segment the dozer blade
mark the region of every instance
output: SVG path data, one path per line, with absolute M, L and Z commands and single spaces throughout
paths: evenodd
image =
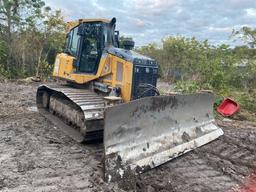
M 138 174 L 162 164 L 170 160 L 209 142 L 223 135 L 223 131 L 214 124 L 213 107 L 214 95 L 211 93 L 196 93 L 198 94 L 149 97 L 133 101 L 129 103 L 112 107 L 105 110 L 104 139 L 105 161 L 105 178 L 108 182 L 113 181 L 118 181 L 123 178 L 131 178 L 131 175 Z

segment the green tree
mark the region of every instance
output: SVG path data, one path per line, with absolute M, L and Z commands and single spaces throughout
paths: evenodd
M 36 16 L 40 10 L 44 5 L 44 2 L 41 0 L 0 0 L 0 25 L 1 29 L 0 30 L 2 39 L 6 44 L 6 49 L 7 59 L 3 66 L 5 70 L 12 70 L 18 67 L 14 64 L 16 64 L 13 58 L 14 54 L 13 53 L 14 39 L 16 38 L 16 34 L 19 27 L 19 26 L 25 22 L 26 18 L 32 15 Z
M 252 28 L 245 26 L 243 27 L 239 30 L 233 30 L 232 36 L 240 39 L 245 43 L 251 47 L 251 48 L 255 48 L 256 44 L 256 28 Z
M 237 76 L 241 78 L 243 80 L 243 84 L 246 88 L 251 89 L 255 87 L 256 83 L 256 32 L 256 28 L 252 28 L 248 27 L 244 26 L 246 27 L 243 27 L 239 30 L 233 30 L 232 37 L 241 40 L 246 44 L 235 48 L 234 51 L 239 59 L 239 63 L 245 65 L 244 70 L 243 68 L 243 73 L 239 73 L 239 71 Z
M 64 43 L 65 35 L 65 23 L 60 10 L 52 11 L 50 7 L 44 7 L 45 4 L 43 0 L 0 0 L 0 34 L 1 32 L 0 41 L 0 54 L 1 58 L 0 63 L 1 73 L 3 73 L 9 77 L 17 77 L 15 78 L 31 75 L 48 74 L 52 67 L 52 63 L 48 63 L 49 53 L 54 53 L 59 52 Z
M 33 50 L 35 57 L 34 59 L 36 64 L 36 76 L 39 76 L 41 70 L 43 70 L 41 75 L 44 75 L 44 69 L 48 68 L 51 70 L 49 63 L 47 63 L 47 59 L 51 50 L 54 50 L 58 52 L 62 49 L 65 39 L 65 30 L 66 24 L 64 20 L 60 10 L 55 11 L 51 11 L 50 7 L 45 7 L 40 16 L 40 22 L 37 18 L 31 17 L 28 21 L 28 26 L 25 31 L 25 35 L 29 36 L 29 42 L 26 43 L 32 44 Z
M 227 45 L 212 46 L 206 41 L 199 41 L 194 38 L 187 38 L 180 36 L 170 36 L 163 39 L 161 47 L 157 47 L 156 44 L 148 44 L 147 46 L 143 46 L 139 51 L 144 54 L 149 56 L 157 60 L 160 65 L 162 73 L 161 74 L 164 79 L 169 81 L 170 80 L 175 82 L 182 81 L 178 83 L 181 87 L 185 87 L 184 83 L 188 82 L 188 90 L 192 90 L 194 88 L 213 88 L 217 90 L 222 90 L 227 87 L 228 81 L 231 81 L 231 76 L 228 72 L 232 71 L 235 58 L 234 57 L 231 48 Z

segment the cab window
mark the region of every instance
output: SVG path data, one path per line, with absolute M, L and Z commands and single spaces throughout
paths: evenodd
M 80 36 L 78 34 L 78 27 L 76 27 L 70 31 L 67 37 L 66 42 L 66 52 L 74 56 L 77 56 L 78 55 L 78 51 L 80 40 Z
M 80 36 L 78 34 L 78 27 L 77 27 L 73 29 L 72 39 L 70 49 L 73 55 L 76 56 L 78 52 L 78 47 L 80 40 Z

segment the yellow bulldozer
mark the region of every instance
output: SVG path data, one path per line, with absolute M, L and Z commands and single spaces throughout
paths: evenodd
M 106 181 L 117 181 L 131 174 L 138 174 L 162 164 L 176 157 L 216 139 L 223 134 L 222 130 L 214 124 L 213 111 L 214 94 L 205 92 L 186 95 L 160 95 L 157 86 L 158 65 L 155 60 L 132 51 L 135 43 L 131 40 L 123 41 L 123 48 L 120 48 L 119 31 L 115 31 L 116 18 L 110 20 L 104 19 L 81 19 L 76 22 L 70 22 L 66 37 L 65 50 L 56 57 L 53 73 L 53 77 L 62 80 L 63 84 L 49 85 L 42 85 L 38 87 L 37 96 L 37 106 L 40 112 L 63 130 L 71 137 L 79 142 L 104 141 L 104 168 Z

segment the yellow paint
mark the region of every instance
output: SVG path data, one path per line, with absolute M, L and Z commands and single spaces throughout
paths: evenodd
M 109 85 L 113 87 L 120 87 L 121 89 L 121 96 L 124 101 L 127 102 L 131 100 L 132 84 L 133 64 L 115 56 L 111 55 L 109 55 L 111 63 L 111 73 L 108 75 L 102 78 L 103 79 L 102 82 Z M 122 64 L 123 65 L 122 78 L 123 76 L 122 81 L 118 81 L 116 80 L 117 74 L 117 64 L 118 62 Z M 111 76 L 110 80 L 109 77 L 109 76 Z
M 130 62 L 125 62 L 124 71 L 123 70 L 124 76 L 124 78 L 122 84 L 123 86 L 122 91 L 123 89 L 122 94 L 123 98 L 126 102 L 131 100 L 132 90 L 132 80 L 133 68 L 133 64 Z
M 112 87 L 121 87 L 121 96 L 125 102 L 131 101 L 132 82 L 132 78 L 133 66 L 131 62 L 128 62 L 118 57 L 109 54 L 101 58 L 98 69 L 97 74 L 75 73 L 76 69 L 73 64 L 75 58 L 71 56 L 63 53 L 57 55 L 53 72 L 53 76 L 77 83 L 78 84 L 85 84 L 94 80 L 102 82 Z M 122 80 L 117 82 L 117 63 L 121 64 L 123 69 L 122 74 Z
M 97 22 L 110 23 L 111 21 L 111 20 L 100 18 L 97 18 L 93 19 L 80 19 L 76 21 L 73 21 L 67 22 L 66 33 L 69 33 L 71 29 L 72 29 L 82 23 L 89 22 Z
M 111 21 L 112 20 L 101 18 L 96 18 L 92 19 L 79 19 L 80 24 L 81 23 L 88 22 L 99 22 L 110 23 Z
M 58 54 L 55 61 L 54 71 L 53 72 L 53 76 L 58 77 L 64 78 L 66 79 L 70 79 L 73 72 L 73 62 L 75 58 L 72 56 L 68 55 L 64 53 L 60 53 L 62 54 Z

